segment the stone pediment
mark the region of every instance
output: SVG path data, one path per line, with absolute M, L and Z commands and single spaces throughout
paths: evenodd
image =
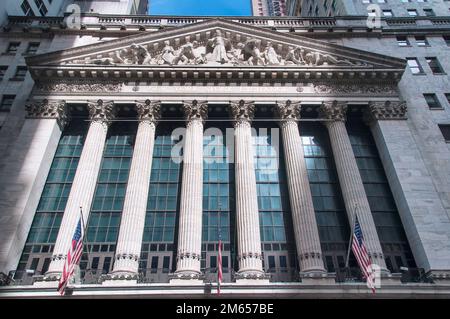
M 71 77 L 76 73 L 81 75 L 90 69 L 113 70 L 128 69 L 160 70 L 207 69 L 234 69 L 238 68 L 244 72 L 251 69 L 264 69 L 307 72 L 314 71 L 334 72 L 341 71 L 340 77 L 344 76 L 342 71 L 350 72 L 354 70 L 373 72 L 371 79 L 376 77 L 376 70 L 386 78 L 389 72 L 396 72 L 395 78 L 400 77 L 406 64 L 404 60 L 331 44 L 321 41 L 288 33 L 270 31 L 224 20 L 216 19 L 188 26 L 131 36 L 109 41 L 27 58 L 27 62 L 35 77 L 48 76 L 57 76 L 58 72 L 54 73 L 47 71 L 53 67 L 58 69 L 60 75 L 66 70 L 72 71 Z M 44 73 L 40 72 L 43 68 L 48 70 Z M 128 78 L 132 76 L 128 70 Z

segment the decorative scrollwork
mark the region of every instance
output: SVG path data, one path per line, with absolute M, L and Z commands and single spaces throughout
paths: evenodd
M 248 102 L 248 101 L 241 100 L 239 101 L 230 102 L 230 112 L 233 119 L 235 125 L 242 123 L 250 123 L 253 119 L 254 118 L 255 106 L 253 101 Z
M 276 43 L 263 38 L 251 37 L 241 40 L 235 37 L 231 37 L 217 28 L 206 40 L 190 40 L 182 41 L 166 40 L 160 43 L 132 44 L 127 47 L 101 54 L 97 54 L 64 62 L 68 64 L 120 65 L 206 65 L 265 66 L 275 65 L 288 66 L 306 66 L 310 67 L 327 65 L 346 66 L 369 66 L 369 64 L 357 59 L 344 57 L 331 53 L 310 48 L 300 45 L 287 46 L 281 43 Z
M 112 101 L 104 101 L 100 99 L 96 101 L 88 101 L 88 106 L 89 114 L 91 121 L 98 121 L 103 123 L 109 125 L 111 122 L 115 117 L 115 113 L 114 102 Z
M 386 101 L 384 102 L 370 102 L 368 110 L 369 114 L 373 119 L 378 120 L 401 120 L 406 119 L 407 107 L 406 102 L 394 102 Z
M 32 101 L 26 104 L 25 106 L 27 113 L 27 118 L 40 118 L 57 119 L 60 126 L 62 128 L 67 124 L 69 117 L 69 113 L 66 102 L 64 100 L 56 101 L 50 101 L 46 99 L 40 101 Z
M 136 102 L 136 106 L 137 112 L 141 121 L 148 121 L 156 124 L 159 120 L 161 117 L 161 102 L 159 101 L 155 101 L 153 102 L 149 100 L 145 100 L 147 101 L 138 101 Z
M 188 124 L 194 120 L 199 120 L 204 121 L 207 119 L 208 111 L 208 105 L 206 101 L 200 102 L 196 100 L 192 100 L 194 101 L 183 101 L 184 107 L 184 111 L 185 117 L 188 123 Z
M 336 121 L 345 121 L 346 118 L 347 106 L 346 102 L 331 101 L 327 101 L 322 103 L 319 110 L 319 117 L 327 120 Z

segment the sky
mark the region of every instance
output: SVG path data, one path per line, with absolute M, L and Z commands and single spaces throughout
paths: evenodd
M 182 15 L 189 16 L 187 15 L 200 16 L 251 16 L 251 0 L 149 0 L 150 3 L 149 8 L 149 15 Z

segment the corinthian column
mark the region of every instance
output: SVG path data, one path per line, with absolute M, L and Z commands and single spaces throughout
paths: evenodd
M 383 271 L 388 272 L 386 266 L 376 228 L 356 161 L 348 135 L 345 125 L 345 115 L 347 108 L 345 103 L 335 101 L 333 102 L 324 102 L 320 109 L 320 117 L 326 120 L 324 123 L 328 130 L 338 176 L 347 213 L 351 227 L 356 213 L 364 238 L 366 247 L 373 263 L 381 267 Z
M 160 117 L 160 102 L 152 103 L 149 99 L 144 102 L 137 102 L 136 106 L 140 121 L 138 127 L 125 197 L 117 246 L 114 267 L 112 273 L 112 277 L 119 278 L 136 279 L 138 272 L 138 264 L 141 248 L 145 221 L 151 171 L 156 125 Z
M 184 103 L 184 111 L 187 123 L 187 126 L 183 151 L 183 174 L 182 179 L 178 242 L 177 257 L 177 267 L 174 278 L 185 279 L 198 279 L 201 273 L 200 269 L 202 224 L 203 168 L 203 124 L 207 117 L 207 103 L 195 101 Z
M 89 128 L 72 185 L 55 245 L 51 263 L 45 277 L 57 280 L 62 271 L 63 267 L 80 215 L 80 207 L 82 207 L 84 222 L 88 220 L 103 154 L 108 127 L 114 117 L 114 105 L 112 101 L 99 101 L 88 101 L 88 108 L 91 122 Z
M 254 116 L 255 107 L 253 102 L 245 102 L 242 100 L 238 102 L 230 102 L 230 108 L 231 114 L 234 120 L 235 138 L 235 173 L 236 195 L 236 216 L 239 271 L 236 275 L 237 278 L 250 279 L 264 279 L 265 276 L 262 265 L 261 243 L 260 234 L 255 170 L 254 165 L 253 147 L 251 131 L 251 122 Z
M 300 117 L 300 107 L 298 103 L 294 104 L 288 101 L 283 105 L 277 103 L 275 111 L 281 126 L 289 195 L 293 220 L 293 225 L 296 242 L 297 251 L 301 274 L 302 276 L 307 275 L 326 274 L 323 262 L 319 235 L 308 177 L 306 164 L 301 139 L 297 122 Z

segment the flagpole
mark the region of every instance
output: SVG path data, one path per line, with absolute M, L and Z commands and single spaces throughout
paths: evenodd
M 88 258 L 88 264 L 89 262 L 89 247 L 86 240 L 87 234 L 86 236 L 87 225 L 84 221 L 82 206 L 80 206 L 80 216 L 83 230 L 82 237 L 83 246 L 87 247 L 86 248 L 86 254 Z M 80 277 L 81 275 L 81 269 L 79 266 L 80 270 Z M 80 258 L 80 262 L 81 264 L 82 257 Z M 82 254 L 83 256 L 83 253 Z M 81 278 L 80 279 L 81 281 Z
M 221 256 L 221 244 L 222 246 L 221 239 L 221 213 L 222 209 L 220 199 L 219 200 L 219 205 L 218 228 L 219 246 L 219 252 Z M 221 269 L 222 265 L 221 266 L 222 260 L 222 258 L 218 258 L 218 278 L 219 276 L 219 269 Z M 220 295 L 221 284 L 220 279 L 219 277 L 218 280 L 218 285 L 217 294 Z M 220 265 L 219 263 L 220 261 Z
M 349 243 L 347 251 L 347 255 L 346 259 L 345 268 L 348 269 L 349 265 L 349 260 L 352 243 L 353 236 L 355 224 L 356 216 L 356 212 L 357 204 L 354 205 L 354 210 L 351 216 L 351 229 Z

